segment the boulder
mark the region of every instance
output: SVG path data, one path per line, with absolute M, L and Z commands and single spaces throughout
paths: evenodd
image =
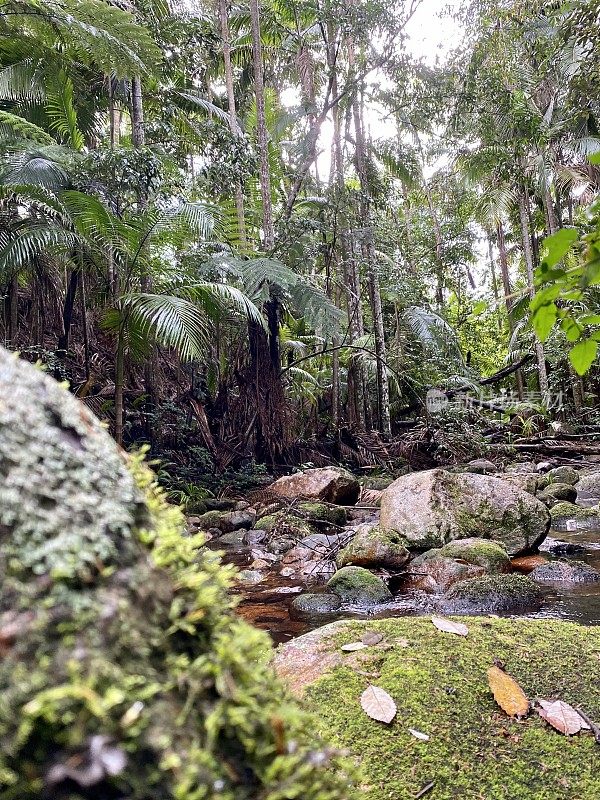
M 463 613 L 469 614 L 480 613 L 515 613 L 538 609 L 543 601 L 543 594 L 538 585 L 528 577 L 521 575 L 494 575 L 471 579 L 454 585 L 444 596 L 441 601 L 440 608 L 446 613 L 458 614 Z
M 281 561 L 283 568 L 293 568 L 292 574 L 306 578 L 312 578 L 323 577 L 328 578 L 335 573 L 335 562 L 329 556 L 330 548 L 325 545 L 316 545 L 308 547 L 299 544 L 286 552 Z
M 600 504 L 600 471 L 582 474 L 577 484 L 577 500 L 578 504 L 588 507 Z
M 291 605 L 290 610 L 292 617 L 311 617 L 336 613 L 341 608 L 342 602 L 338 595 L 331 593 L 306 593 L 295 597 Z
M 503 546 L 494 541 L 478 538 L 469 538 L 453 541 L 441 548 L 440 554 L 446 557 L 463 561 L 481 567 L 489 574 L 508 572 L 510 568 L 510 559 Z
M 328 581 L 327 586 L 330 591 L 337 595 L 344 604 L 368 607 L 386 602 L 392 599 L 391 593 L 383 581 L 364 568 L 353 566 L 346 566 L 341 569 Z
M 551 482 L 571 485 L 575 485 L 579 480 L 580 476 L 578 471 L 572 467 L 567 465 L 563 465 L 551 469 L 547 474 L 551 481 Z
M 248 626 L 234 612 L 234 600 L 227 594 L 233 576 L 203 544 L 202 535 L 186 535 L 182 511 L 170 506 L 140 456 L 128 457 L 84 405 L 46 374 L 0 349 L 0 697 L 0 792 L 4 797 L 85 800 L 91 798 L 222 798 L 316 797 L 315 785 L 339 800 L 348 797 L 346 764 L 339 774 L 340 756 L 316 742 L 312 718 L 290 703 L 267 663 L 270 649 L 269 636 Z M 282 732 L 295 749 L 281 748 Z
M 492 462 L 486 459 L 476 459 L 471 461 L 464 467 L 464 471 L 476 474 L 490 474 L 496 472 L 496 465 Z
M 575 487 L 569 484 L 563 483 L 551 483 L 537 494 L 537 498 L 550 507 L 561 501 L 573 502 L 577 497 L 577 491 Z
M 435 549 L 420 555 L 411 562 L 408 573 L 407 588 L 420 590 L 436 594 L 444 594 L 450 587 L 459 582 L 484 575 L 485 571 L 483 567 L 446 557 L 441 554 L 443 550 Z
M 336 526 L 341 527 L 345 525 L 347 520 L 347 516 L 346 509 L 342 507 L 323 503 L 317 503 L 303 502 L 296 505 L 294 509 L 297 514 L 307 519 L 314 525 L 320 527 Z
M 549 526 L 549 514 L 543 504 L 529 494 L 513 487 L 505 481 L 490 476 L 451 473 L 440 468 L 411 474 L 398 479 L 383 492 L 380 523 L 383 530 L 396 530 L 407 539 L 409 548 L 424 550 L 442 546 L 453 540 L 474 537 L 495 540 L 505 547 L 509 555 L 515 555 L 535 549 L 545 537 Z
M 486 671 L 498 659 L 530 698 L 559 699 L 583 708 L 594 721 L 600 720 L 600 686 L 599 677 L 600 627 L 586 627 L 556 620 L 469 618 L 463 620 L 469 627 L 468 637 L 446 635 L 435 628 L 429 617 L 336 622 L 283 644 L 276 652 L 275 667 L 292 691 L 303 696 L 303 704 L 317 715 L 319 728 L 360 763 L 363 774 L 361 797 L 365 800 L 405 800 L 416 797 L 435 780 L 434 788 L 423 795 L 425 800 L 592 800 L 600 797 L 600 775 L 597 744 L 589 731 L 567 738 L 554 731 L 535 713 L 516 723 L 500 710 L 487 684 Z M 370 680 L 390 694 L 397 704 L 397 716 L 389 727 L 367 717 L 358 701 Z M 364 634 L 372 631 L 381 634 L 390 647 L 370 647 L 357 653 L 343 653 L 341 644 L 360 641 Z M 416 739 L 410 728 L 430 737 L 428 741 Z
M 600 572 L 584 562 L 576 561 L 551 561 L 539 566 L 531 572 L 530 578 L 539 583 L 595 583 L 600 581 Z
M 354 505 L 358 499 L 360 492 L 360 486 L 359 482 L 352 473 L 339 467 L 328 467 L 311 469 L 290 475 L 281 477 L 270 486 L 270 491 L 274 494 L 289 499 L 297 499 L 302 498 L 320 500 L 341 505 Z
M 544 488 L 550 482 L 546 475 L 540 475 L 536 473 L 497 473 L 493 476 L 505 481 L 516 488 L 535 495 L 537 491 Z
M 339 567 L 350 565 L 373 568 L 381 567 L 390 570 L 399 570 L 410 560 L 410 553 L 406 546 L 406 541 L 401 535 L 394 531 L 384 531 L 379 527 L 367 523 L 357 527 L 357 533 L 347 546 L 338 553 L 336 562 Z

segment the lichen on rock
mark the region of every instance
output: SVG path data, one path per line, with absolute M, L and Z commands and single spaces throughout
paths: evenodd
M 286 797 L 337 800 L 348 797 L 351 781 L 337 752 L 314 743 L 314 722 L 291 702 L 269 667 L 269 638 L 237 618 L 227 592 L 235 573 L 204 547 L 201 535 L 184 535 L 184 519 L 179 509 L 169 506 L 141 457 L 127 458 L 80 403 L 40 371 L 0 350 L 0 573 L 0 786 L 3 800 L 118 798 L 124 800 L 279 800 Z

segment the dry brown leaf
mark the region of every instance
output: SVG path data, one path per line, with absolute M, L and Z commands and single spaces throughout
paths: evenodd
M 368 631 L 364 633 L 361 639 L 362 643 L 366 645 L 375 645 L 381 642 L 384 638 L 383 634 L 372 631 Z
M 462 636 L 467 636 L 469 632 L 468 627 L 462 623 L 460 623 L 434 616 L 431 620 L 435 627 L 442 632 L 450 633 Z
M 549 724 L 561 733 L 568 736 L 573 735 L 582 730 L 590 730 L 590 727 L 574 708 L 566 702 L 559 700 L 552 702 L 542 700 L 538 700 L 539 707 L 537 709 L 539 715 Z
M 347 652 L 353 652 L 361 650 L 366 648 L 367 644 L 360 642 L 354 642 L 346 644 L 341 646 L 341 650 Z
M 395 702 L 387 692 L 379 687 L 374 685 L 369 685 L 365 691 L 361 695 L 360 702 L 363 709 L 368 716 L 373 719 L 388 724 L 392 722 L 397 712 L 397 708 Z
M 419 740 L 427 742 L 430 738 L 429 735 L 428 735 L 417 730 L 412 728 L 407 729 L 411 735 Z
M 529 710 L 529 700 L 516 680 L 509 675 L 497 666 L 493 666 L 487 670 L 488 682 L 496 701 L 505 713 L 512 717 L 518 717 L 525 716 Z

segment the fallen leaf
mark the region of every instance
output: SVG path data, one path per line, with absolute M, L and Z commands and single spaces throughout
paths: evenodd
M 488 682 L 496 701 L 505 713 L 512 717 L 516 717 L 525 716 L 529 710 L 529 700 L 516 680 L 509 675 L 497 666 L 489 667 L 487 672 Z
M 361 650 L 366 648 L 367 644 L 360 642 L 355 642 L 351 643 L 345 644 L 341 646 L 341 650 L 347 652 L 353 652 Z
M 542 700 L 538 700 L 538 714 L 550 725 L 561 733 L 568 736 L 576 734 L 581 730 L 590 730 L 590 727 L 574 708 L 566 702 L 559 700 L 552 702 Z
M 431 620 L 435 627 L 442 632 L 450 633 L 462 636 L 467 636 L 469 632 L 468 627 L 462 623 L 460 623 L 438 617 L 432 617 Z
M 384 637 L 383 634 L 372 631 L 368 631 L 363 634 L 361 639 L 362 643 L 366 645 L 375 645 L 382 641 Z
M 416 738 L 422 741 L 429 741 L 430 738 L 429 735 L 423 733 L 415 729 L 409 728 L 408 730 L 411 735 Z
M 361 695 L 360 702 L 363 709 L 368 716 L 373 719 L 388 724 L 392 722 L 397 712 L 396 704 L 389 694 L 384 690 L 374 685 L 370 685 Z
M 394 641 L 394 645 L 396 646 L 405 648 L 410 646 L 410 643 L 408 639 L 404 638 L 400 638 L 395 640 Z

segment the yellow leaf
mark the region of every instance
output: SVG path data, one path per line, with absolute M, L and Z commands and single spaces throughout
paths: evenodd
M 503 711 L 512 717 L 518 717 L 525 716 L 529 710 L 529 700 L 516 680 L 509 675 L 497 666 L 492 666 L 487 672 L 488 682 L 496 701 Z

